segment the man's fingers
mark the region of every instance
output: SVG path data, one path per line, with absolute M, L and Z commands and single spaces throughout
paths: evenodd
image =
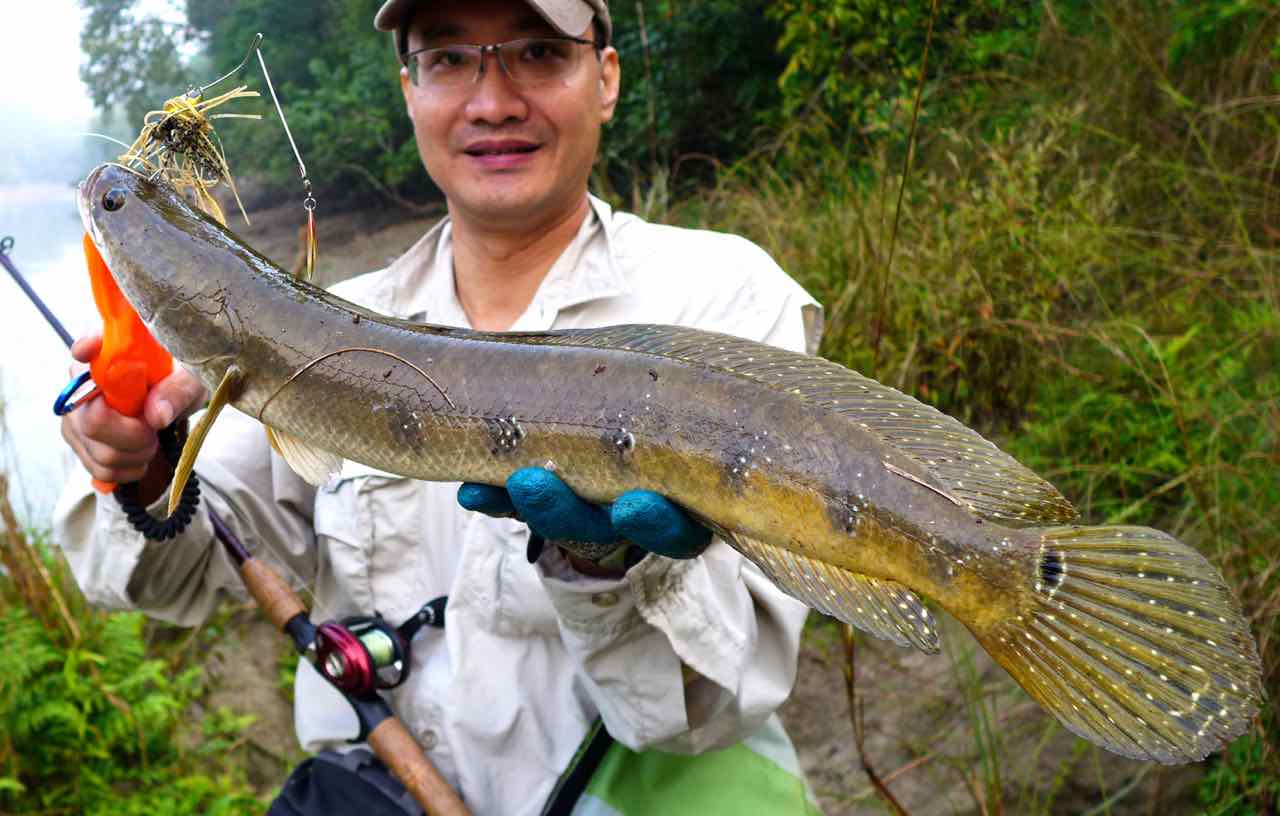
M 621 536 L 647 550 L 667 557 L 687 559 L 699 555 L 710 543 L 711 533 L 707 528 L 691 519 L 683 510 L 657 493 L 649 491 L 631 491 L 618 498 L 610 510 L 613 527 Z
M 188 414 L 204 402 L 206 398 L 206 390 L 200 381 L 181 366 L 177 366 L 171 374 L 152 387 L 147 396 L 143 409 L 143 414 L 149 427 L 158 431 L 168 426 L 177 418 Z
M 75 341 L 71 348 L 71 353 L 74 359 L 82 363 L 88 363 L 97 355 L 102 345 L 102 336 L 97 334 L 84 336 Z
M 507 489 L 516 510 L 533 531 L 548 539 L 587 542 L 611 543 L 620 540 L 605 510 L 582 500 L 555 474 L 543 468 L 525 468 L 514 473 L 507 481 Z
M 98 397 L 80 406 L 72 414 L 73 425 L 85 439 L 127 454 L 137 452 L 154 451 L 156 440 L 155 431 L 142 420 L 122 415 L 110 407 L 103 398 Z
M 106 482 L 125 483 L 136 481 L 142 478 L 155 454 L 154 450 L 148 455 L 144 452 L 124 452 L 89 440 L 85 445 L 85 450 L 88 455 L 87 468 L 96 479 Z
M 91 476 L 102 482 L 125 483 L 136 481 L 143 477 L 158 451 L 157 433 L 141 420 L 121 415 L 109 407 L 103 398 L 99 397 L 84 403 L 71 413 L 62 418 L 61 432 L 68 445 Z
M 141 478 L 155 454 L 156 448 L 154 433 L 146 429 L 150 437 L 150 444 L 136 450 L 121 450 L 88 438 L 77 425 L 77 421 L 84 418 L 76 416 L 89 410 L 87 404 L 70 415 L 63 416 L 61 426 L 62 435 L 76 457 L 94 478 L 104 482 L 125 483 Z
M 512 500 L 506 489 L 483 484 L 465 483 L 459 487 L 457 498 L 460 505 L 465 509 L 500 518 L 513 517 L 516 513 Z

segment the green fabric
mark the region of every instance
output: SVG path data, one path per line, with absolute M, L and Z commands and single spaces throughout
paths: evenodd
M 806 816 L 820 816 L 821 812 L 810 800 L 802 780 L 742 743 L 725 749 L 692 756 L 652 751 L 636 753 L 615 742 L 588 784 L 586 793 L 597 798 L 625 816 L 646 816 L 654 814 L 696 813 L 700 816 L 741 816 L 748 813 Z

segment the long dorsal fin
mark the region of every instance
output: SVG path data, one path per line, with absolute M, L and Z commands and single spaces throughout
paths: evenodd
M 533 336 L 548 344 L 606 348 L 655 355 L 724 371 L 788 393 L 841 415 L 922 465 L 950 495 L 982 517 L 1010 526 L 1021 526 L 1063 523 L 1076 519 L 1076 510 L 1054 487 L 964 424 L 905 394 L 823 358 L 804 355 L 736 337 L 679 327 L 647 325 L 627 325 Z

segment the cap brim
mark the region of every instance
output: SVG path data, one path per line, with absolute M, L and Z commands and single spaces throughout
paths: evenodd
M 581 36 L 588 28 L 597 15 L 591 4 L 578 0 L 574 2 L 566 2 L 554 0 L 524 0 L 557 31 L 565 36 L 576 37 Z M 424 0 L 387 0 L 375 14 L 374 29 L 389 32 L 396 32 L 404 25 L 413 9 Z M 606 24 L 606 32 L 611 27 Z
M 390 32 L 394 32 L 401 26 L 407 13 L 415 5 L 415 0 L 387 0 L 376 13 L 374 20 L 374 26 L 376 30 Z

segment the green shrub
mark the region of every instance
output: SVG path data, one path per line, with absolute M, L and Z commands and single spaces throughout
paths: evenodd
M 233 749 L 251 719 L 222 711 L 191 718 L 204 694 L 202 669 L 172 665 L 155 653 L 142 614 L 106 614 L 86 608 L 60 560 L 42 547 L 28 547 L 24 536 L 11 527 L 1 531 L 5 570 L 0 577 L 0 685 L 0 811 L 11 814 L 62 813 L 151 816 L 163 814 L 258 814 L 266 806 L 251 790 Z M 40 567 L 29 556 L 41 552 Z

